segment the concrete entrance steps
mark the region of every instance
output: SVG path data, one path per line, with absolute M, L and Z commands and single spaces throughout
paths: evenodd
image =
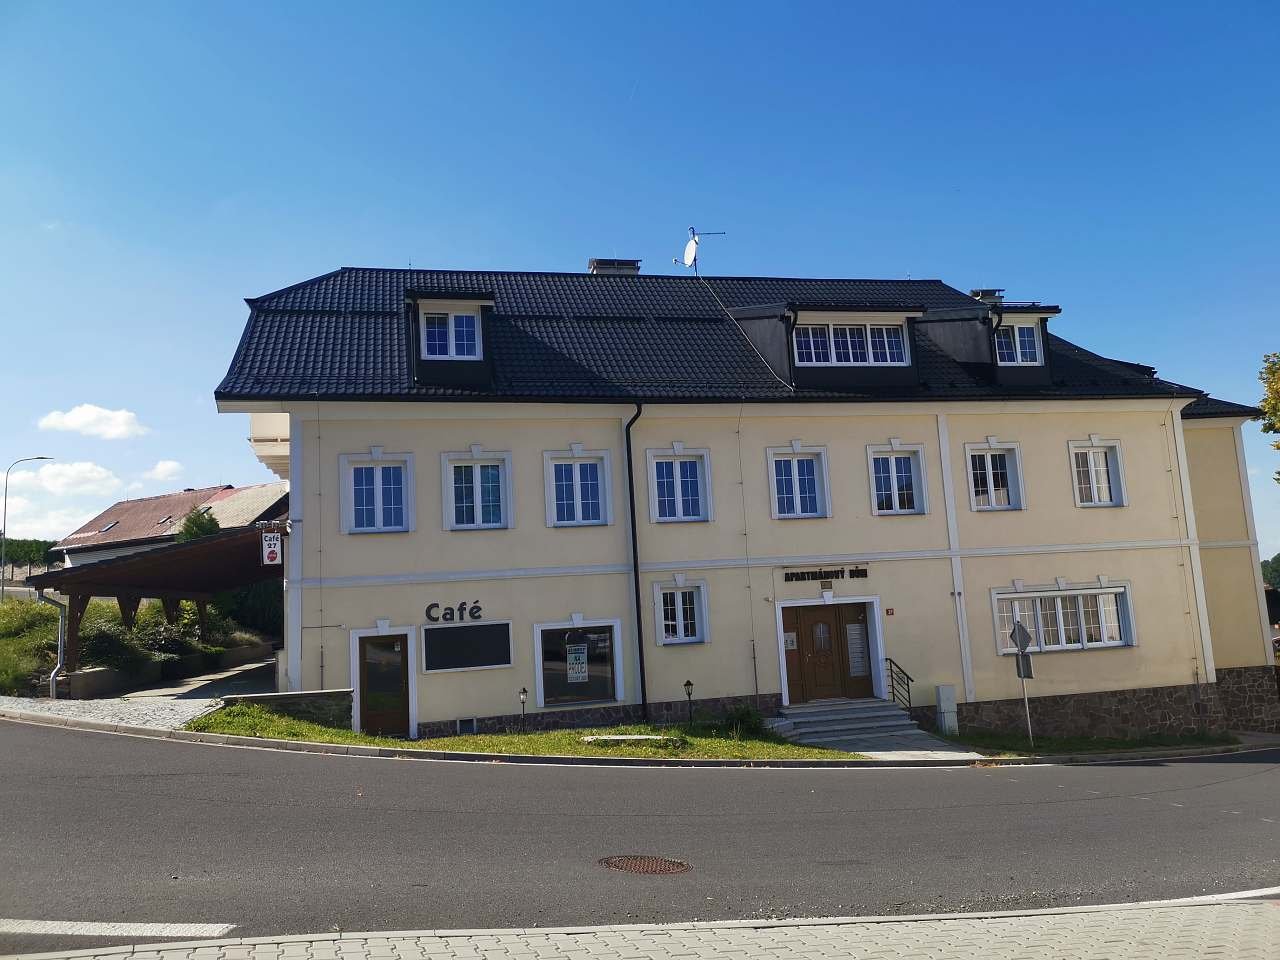
M 870 698 L 847 700 L 824 700 L 783 707 L 778 718 L 769 721 L 770 728 L 776 733 L 794 742 L 826 747 L 835 742 L 858 737 L 919 732 L 918 726 L 902 708 L 893 702 Z
M 976 759 L 978 755 L 921 730 L 904 709 L 893 702 L 872 698 L 819 700 L 782 708 L 779 716 L 765 721 L 772 731 L 793 742 L 818 747 L 866 755 L 878 759 L 953 759 L 959 762 Z

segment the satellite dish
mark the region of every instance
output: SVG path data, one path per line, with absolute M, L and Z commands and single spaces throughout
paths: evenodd
M 685 266 L 692 268 L 697 274 L 698 264 L 698 251 L 701 235 L 724 235 L 724 232 L 712 232 L 700 235 L 693 226 L 689 226 L 689 232 L 690 238 L 686 244 L 682 258 L 672 262 L 681 263 Z
M 686 267 L 692 267 L 696 264 L 699 240 L 698 236 L 694 234 L 687 243 L 684 250 L 683 258 L 683 262 Z

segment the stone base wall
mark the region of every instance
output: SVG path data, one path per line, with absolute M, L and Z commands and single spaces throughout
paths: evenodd
M 1228 726 L 1234 730 L 1280 733 L 1280 666 L 1217 668 L 1217 694 Z
M 643 722 L 641 707 L 637 704 L 610 704 L 571 709 L 529 712 L 525 719 L 525 727 L 529 731 L 618 725 Z M 781 707 L 781 694 L 762 694 L 719 698 L 695 699 L 693 705 L 695 719 L 719 719 L 734 708 L 749 707 L 766 717 L 775 716 Z M 688 701 L 649 702 L 649 721 L 656 724 L 674 724 L 684 722 L 688 719 Z M 476 718 L 476 733 L 507 733 L 521 730 L 521 714 L 511 714 Z M 443 737 L 457 734 L 457 720 L 419 722 L 419 737 Z
M 329 726 L 350 728 L 352 722 L 353 700 L 353 690 L 348 689 L 308 691 L 235 695 L 229 695 L 222 698 L 228 706 L 238 703 L 257 703 L 275 712 L 302 720 Z
M 1214 684 L 1170 686 L 1030 698 L 1033 732 L 1046 736 L 1080 736 L 1114 738 L 1133 738 L 1156 735 L 1179 736 L 1202 732 L 1224 732 L 1231 727 Z M 1026 718 L 1021 698 L 957 704 L 958 723 L 961 731 L 976 730 L 1015 733 L 1026 732 Z

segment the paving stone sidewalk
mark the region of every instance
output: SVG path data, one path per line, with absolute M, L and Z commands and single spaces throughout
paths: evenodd
M 1273 960 L 1280 952 L 1280 902 L 1234 902 L 1142 908 L 1081 909 L 1026 915 L 866 921 L 765 921 L 667 926 L 359 934 L 210 941 L 25 956 L 150 960 L 828 960 L 906 960 L 912 958 L 959 960 L 1148 960 Z
M 218 701 L 213 699 L 171 699 L 158 697 L 136 698 L 115 698 L 92 700 L 57 700 L 0 696 L 0 710 L 7 709 L 89 720 L 168 729 L 177 729 L 214 707 Z

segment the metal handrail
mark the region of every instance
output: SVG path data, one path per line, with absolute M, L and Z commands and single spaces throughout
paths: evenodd
M 914 682 L 910 674 L 891 658 L 885 656 L 885 662 L 888 668 L 889 691 L 891 699 L 908 710 L 912 708 L 911 693 L 911 683 Z

